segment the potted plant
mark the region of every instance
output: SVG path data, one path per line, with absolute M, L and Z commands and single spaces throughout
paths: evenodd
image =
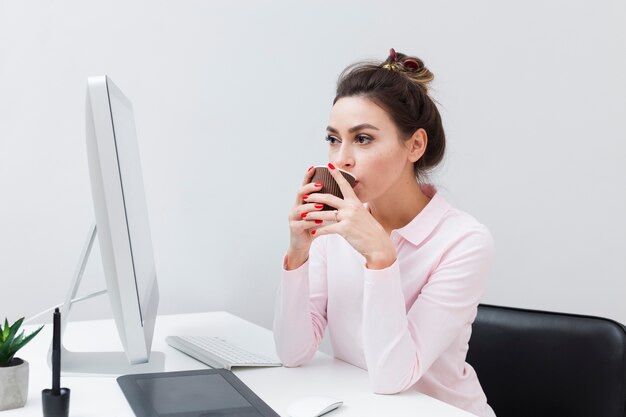
M 0 411 L 24 406 L 27 398 L 28 388 L 28 377 L 29 367 L 28 362 L 22 359 L 14 357 L 17 351 L 23 347 L 39 333 L 43 327 L 41 327 L 26 337 L 23 330 L 19 335 L 17 334 L 25 318 L 21 318 L 11 325 L 6 320 L 3 328 L 0 322 Z

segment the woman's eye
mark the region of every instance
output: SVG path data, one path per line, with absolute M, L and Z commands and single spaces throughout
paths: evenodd
M 338 142 L 339 142 L 337 138 L 333 136 L 326 136 L 325 140 L 330 144 L 332 145 Z
M 373 139 L 366 135 L 358 135 L 355 140 L 357 143 L 362 144 L 366 144 L 371 142 L 372 140 Z

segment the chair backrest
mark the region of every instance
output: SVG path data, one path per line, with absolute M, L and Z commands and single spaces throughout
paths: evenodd
M 626 417 L 626 328 L 617 322 L 603 318 L 484 305 L 480 305 L 473 327 L 467 360 L 475 369 L 491 406 L 498 417 Z

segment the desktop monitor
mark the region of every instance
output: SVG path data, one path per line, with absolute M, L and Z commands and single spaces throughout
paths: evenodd
M 117 328 L 129 362 L 133 364 L 148 362 L 159 298 L 146 201 L 144 191 L 132 104 L 115 84 L 106 76 L 88 78 L 88 96 L 86 106 L 86 128 L 87 150 L 92 193 L 101 255 L 110 303 Z
M 82 374 L 111 375 L 163 370 L 163 353 L 154 352 L 150 354 L 159 298 L 159 294 L 136 134 L 132 104 L 107 75 L 88 78 L 86 104 L 86 139 L 89 170 L 96 223 L 89 232 L 64 308 L 62 329 L 65 328 L 70 307 L 81 281 L 83 272 L 97 233 L 108 295 L 114 319 L 124 352 L 71 352 L 63 348 L 62 371 L 66 374 Z

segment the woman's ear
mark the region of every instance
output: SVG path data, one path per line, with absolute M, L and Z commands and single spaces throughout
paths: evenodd
M 422 157 L 425 152 L 427 145 L 428 140 L 426 131 L 422 128 L 418 128 L 414 133 L 408 141 L 407 139 L 407 145 L 409 152 L 408 157 L 410 162 L 414 163 Z

